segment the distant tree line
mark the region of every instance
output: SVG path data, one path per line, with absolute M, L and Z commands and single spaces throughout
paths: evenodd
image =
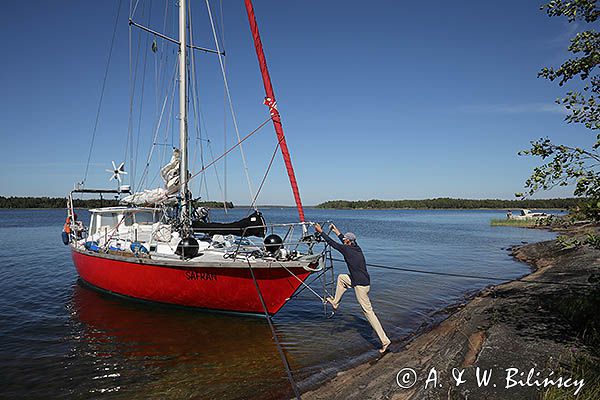
M 17 197 L 13 196 L 9 197 L 0 196 L 0 208 L 65 208 L 67 203 L 67 199 L 59 197 Z M 74 206 L 77 208 L 92 208 L 104 206 L 113 206 L 118 204 L 118 201 L 111 199 L 100 200 L 98 199 L 88 199 L 84 200 L 80 199 L 74 199 Z
M 67 200 L 66 198 L 54 197 L 8 197 L 0 196 L 0 208 L 65 208 Z M 74 207 L 79 208 L 91 208 L 115 206 L 119 204 L 117 199 L 106 199 L 102 200 L 98 199 L 73 199 Z M 194 202 L 195 207 L 202 206 L 213 208 L 223 208 L 223 202 L 209 201 L 204 202 Z M 233 202 L 226 202 L 228 208 L 234 208 Z
M 567 209 L 572 208 L 580 204 L 583 200 L 578 198 L 538 199 L 510 200 L 492 199 L 477 200 L 469 199 L 438 198 L 433 199 L 415 200 L 376 200 L 376 199 L 360 201 L 337 200 L 324 202 L 316 206 L 317 208 L 330 209 L 431 209 L 503 209 L 519 208 L 532 209 L 538 208 L 547 209 Z

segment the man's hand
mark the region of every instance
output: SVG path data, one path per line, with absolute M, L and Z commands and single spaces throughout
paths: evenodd
M 316 223 L 315 223 L 314 227 L 316 231 L 316 232 L 321 233 L 323 232 L 323 230 L 320 224 Z
M 338 237 L 341 233 L 333 223 L 330 226 L 331 229 Z

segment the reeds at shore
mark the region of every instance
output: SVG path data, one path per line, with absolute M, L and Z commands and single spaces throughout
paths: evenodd
M 534 227 L 542 225 L 545 221 L 538 219 L 491 219 L 491 226 L 503 226 L 524 227 Z

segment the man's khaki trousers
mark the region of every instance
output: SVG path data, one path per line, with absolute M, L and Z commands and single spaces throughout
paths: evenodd
M 354 286 L 355 294 L 365 316 L 378 336 L 383 345 L 389 344 L 390 340 L 385 333 L 380 322 L 374 312 L 368 295 L 371 286 L 358 286 Z M 337 285 L 335 295 L 333 302 L 334 307 L 337 308 L 343 295 L 347 289 L 352 287 L 350 276 L 347 274 L 339 274 L 337 281 Z

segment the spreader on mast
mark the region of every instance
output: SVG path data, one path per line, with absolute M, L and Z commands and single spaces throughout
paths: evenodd
M 277 106 L 264 52 L 251 0 L 245 0 L 245 5 L 254 41 L 257 56 L 261 72 L 266 95 L 264 104 L 268 106 L 276 133 L 294 196 L 299 216 L 300 223 L 305 221 L 303 208 L 290 154 L 287 145 L 283 129 L 279 112 Z

